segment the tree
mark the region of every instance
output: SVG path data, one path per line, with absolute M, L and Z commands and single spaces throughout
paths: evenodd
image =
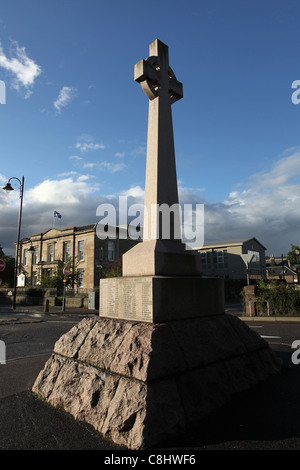
M 0 244 L 0 255 L 1 259 L 5 262 L 6 265 L 4 270 L 2 271 L 0 277 L 1 275 L 2 282 L 1 287 L 13 287 L 14 279 L 14 275 L 15 259 L 12 257 L 4 254 L 4 253 Z
M 110 261 L 104 269 L 103 272 L 104 277 L 108 278 L 113 277 L 121 277 L 122 275 L 122 258 L 121 257 L 116 260 L 117 261 L 111 262 Z
M 287 257 L 291 264 L 291 265 L 295 264 L 299 264 L 300 256 L 300 250 L 299 246 L 298 246 L 291 244 L 291 250 L 288 252 Z
M 50 273 L 44 274 L 40 281 L 40 287 L 45 288 L 57 288 L 57 295 L 60 296 L 63 294 L 64 283 L 64 279 L 66 279 L 66 284 L 65 282 L 66 287 L 72 287 L 78 283 L 79 278 L 79 274 L 77 269 L 72 267 L 75 266 L 75 262 L 73 266 L 73 260 L 71 257 L 68 262 L 64 264 L 62 261 L 59 261 L 55 271 Z M 64 275 L 64 267 L 70 267 L 72 271 L 68 277 Z

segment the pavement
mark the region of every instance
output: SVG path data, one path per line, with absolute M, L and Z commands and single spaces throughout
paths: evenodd
M 187 432 L 161 444 L 159 448 L 148 451 L 140 451 L 139 456 L 152 454 L 163 455 L 196 455 L 196 463 L 200 463 L 199 451 L 207 450 L 300 450 L 300 402 L 299 398 L 300 382 L 300 368 L 291 362 L 291 349 L 278 344 L 269 345 L 283 362 L 283 369 L 281 373 L 237 395 L 224 407 L 200 422 L 196 422 Z M 16 382 L 22 384 L 15 394 L 0 398 L 0 450 L 102 450 L 102 456 L 131 455 L 129 450 L 116 445 L 102 436 L 86 423 L 77 421 L 63 410 L 54 408 L 32 393 L 31 387 L 46 358 L 41 357 L 30 359 L 19 359 L 15 367 L 23 371 L 24 377 L 16 377 Z M 39 314 L 38 308 L 27 310 L 19 313 Z M 75 310 L 70 308 L 69 313 L 75 314 Z M 140 458 L 139 464 L 146 462 Z M 82 314 L 84 309 L 77 309 Z M 5 380 L 5 374 L 1 378 Z
M 35 305 L 30 306 L 22 305 L 16 307 L 16 309 L 12 309 L 10 305 L 0 305 L 0 325 L 4 323 L 19 322 L 27 322 L 42 321 L 41 318 L 45 316 L 45 314 L 43 306 Z M 84 308 L 66 308 L 64 312 L 62 312 L 62 306 L 54 306 L 49 308 L 49 318 L 54 315 L 62 315 L 79 316 L 98 315 L 98 311 Z

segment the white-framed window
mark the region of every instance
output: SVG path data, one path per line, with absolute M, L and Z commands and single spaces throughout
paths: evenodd
M 84 286 L 84 269 L 79 269 L 77 270 L 78 274 L 78 279 L 77 284 L 79 288 L 83 288 Z
M 48 262 L 53 262 L 54 260 L 54 245 L 48 245 Z
M 115 261 L 115 243 L 113 241 L 109 240 L 108 243 L 108 261 Z
M 220 251 L 214 251 L 213 254 L 213 260 L 214 264 L 223 264 L 227 261 L 225 259 L 227 252 L 227 250 L 224 250 Z
M 28 249 L 24 249 L 23 256 L 23 263 L 26 267 L 28 264 Z
M 68 262 L 70 260 L 71 256 L 71 246 L 70 242 L 64 242 L 63 245 L 63 260 L 64 262 Z
M 78 261 L 83 261 L 84 259 L 84 241 L 78 241 Z

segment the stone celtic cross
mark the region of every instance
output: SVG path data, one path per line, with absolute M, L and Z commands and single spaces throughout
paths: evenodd
M 151 43 L 149 48 L 150 56 L 147 60 L 140 60 L 135 66 L 134 75 L 135 81 L 139 82 L 148 98 L 152 100 L 159 96 L 161 97 L 164 93 L 169 95 L 172 104 L 183 97 L 182 84 L 177 79 L 169 64 L 168 47 L 160 41 L 156 39 L 155 41 Z
M 186 248 L 181 236 L 181 212 L 179 204 L 172 118 L 172 104 L 183 97 L 182 85 L 177 79 L 169 64 L 168 46 L 157 39 L 150 44 L 150 55 L 148 59 L 139 61 L 135 66 L 134 73 L 135 81 L 139 82 L 149 101 L 147 152 L 143 231 L 143 241 L 122 255 L 122 271 L 123 277 L 138 276 L 171 276 L 194 275 L 198 276 L 201 271 L 201 258 Z
M 177 79 L 169 64 L 168 46 L 157 39 L 149 45 L 150 58 L 140 61 L 135 65 L 134 76 L 135 80 L 141 84 L 142 88 L 149 100 L 146 179 L 145 188 L 145 205 L 144 228 L 148 233 L 148 239 L 161 239 L 161 232 L 156 228 L 158 224 L 158 217 L 151 216 L 151 206 L 166 204 L 170 207 L 178 202 L 178 194 L 173 133 L 172 114 L 171 105 L 183 97 L 182 85 Z M 180 226 L 178 226 L 178 217 L 174 216 L 174 220 L 171 224 L 170 239 L 174 239 L 174 233 L 180 233 Z

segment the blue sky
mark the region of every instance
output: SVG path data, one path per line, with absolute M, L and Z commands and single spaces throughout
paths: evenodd
M 133 79 L 134 64 L 149 55 L 149 45 L 156 37 L 169 46 L 170 65 L 183 85 L 184 98 L 172 106 L 178 182 L 181 202 L 205 203 L 205 240 L 256 236 L 267 248 L 267 253 L 287 253 L 291 243 L 300 245 L 299 217 L 300 213 L 300 107 L 291 102 L 293 80 L 300 80 L 299 40 L 300 3 L 296 0 L 185 0 L 161 0 L 157 5 L 143 0 L 84 0 L 26 0 L 2 0 L 0 10 L 0 79 L 6 84 L 6 105 L 0 105 L 0 184 L 13 176 L 25 178 L 22 238 L 52 227 L 54 209 L 62 214 L 60 227 L 97 222 L 96 211 L 98 205 L 106 201 L 116 202 L 119 195 L 130 195 L 133 202 L 143 200 L 146 154 L 148 101 L 141 88 Z M 0 243 L 8 254 L 16 238 L 18 197 L 0 192 Z

